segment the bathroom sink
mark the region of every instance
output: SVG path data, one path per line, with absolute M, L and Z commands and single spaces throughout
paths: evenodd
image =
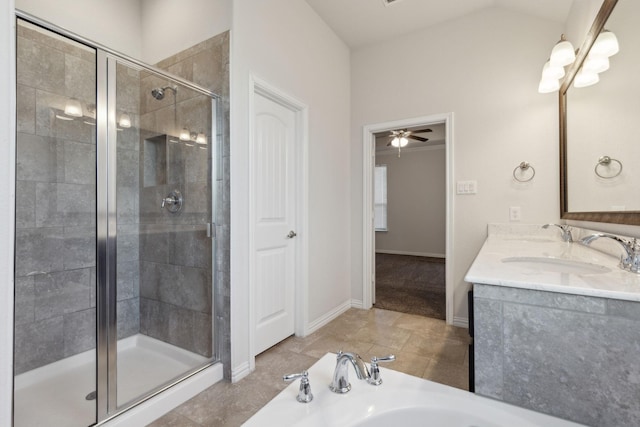
M 526 269 L 535 270 L 541 272 L 549 272 L 571 274 L 602 274 L 612 271 L 607 267 L 585 262 L 575 260 L 545 257 L 508 257 L 502 259 L 502 263 L 510 263 Z

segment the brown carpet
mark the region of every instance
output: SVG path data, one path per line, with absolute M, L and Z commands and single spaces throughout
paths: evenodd
M 446 315 L 445 302 L 446 298 L 445 283 L 445 260 L 440 258 L 434 258 L 400 255 L 384 254 L 376 253 L 376 301 L 374 305 L 377 308 L 418 315 L 444 320 Z

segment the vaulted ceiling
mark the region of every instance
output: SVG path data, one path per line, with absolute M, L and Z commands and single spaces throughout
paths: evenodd
M 379 42 L 451 20 L 485 8 L 502 7 L 553 21 L 565 23 L 573 2 L 587 0 L 396 0 L 386 6 L 386 0 L 305 0 L 309 4 L 350 48 L 354 49 Z

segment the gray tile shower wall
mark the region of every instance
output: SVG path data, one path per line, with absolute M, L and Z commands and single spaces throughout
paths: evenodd
M 66 100 L 73 97 L 86 105 L 95 104 L 95 55 L 88 50 L 18 25 L 17 50 L 18 84 L 17 115 L 16 278 L 15 370 L 17 374 L 93 348 L 95 344 L 95 294 L 92 290 L 95 261 L 95 128 L 78 120 L 63 120 L 55 117 L 62 114 Z
M 218 135 L 211 136 L 212 141 L 220 140 L 221 145 L 208 148 L 216 151 L 208 157 L 197 145 L 192 147 L 157 140 L 157 134 L 148 133 L 141 135 L 141 183 L 139 200 L 141 224 L 140 235 L 140 300 L 141 332 L 206 356 L 211 356 L 212 342 L 212 308 L 215 314 L 218 327 L 215 334 L 220 343 L 219 355 L 225 367 L 225 376 L 230 377 L 229 274 L 230 265 L 229 238 L 230 209 L 229 200 L 229 33 L 225 32 L 165 59 L 156 66 L 209 89 L 220 96 L 217 127 Z M 175 99 L 177 110 L 174 115 L 172 96 L 167 96 L 161 101 L 148 96 L 152 89 L 164 83 L 160 78 L 142 73 L 140 85 L 141 129 L 150 129 L 170 135 L 178 135 L 182 126 L 197 132 L 210 128 L 210 117 L 203 116 L 208 99 L 179 88 Z M 206 190 L 213 184 L 217 195 L 214 216 L 216 239 L 215 289 L 211 288 L 211 245 L 203 225 L 211 221 L 211 192 Z M 186 201 L 180 214 L 172 214 L 158 209 L 158 201 L 175 188 L 181 191 Z M 210 158 L 218 159 L 216 182 L 209 182 Z

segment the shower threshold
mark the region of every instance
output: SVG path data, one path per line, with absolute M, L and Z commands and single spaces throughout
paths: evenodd
M 14 398 L 14 427 L 31 427 L 36 426 L 59 427 L 84 427 L 95 423 L 96 401 L 85 398 L 96 389 L 95 378 L 95 350 L 90 350 L 16 376 Z M 122 406 L 197 367 L 204 365 L 210 359 L 142 334 L 138 334 L 118 341 L 118 407 Z

